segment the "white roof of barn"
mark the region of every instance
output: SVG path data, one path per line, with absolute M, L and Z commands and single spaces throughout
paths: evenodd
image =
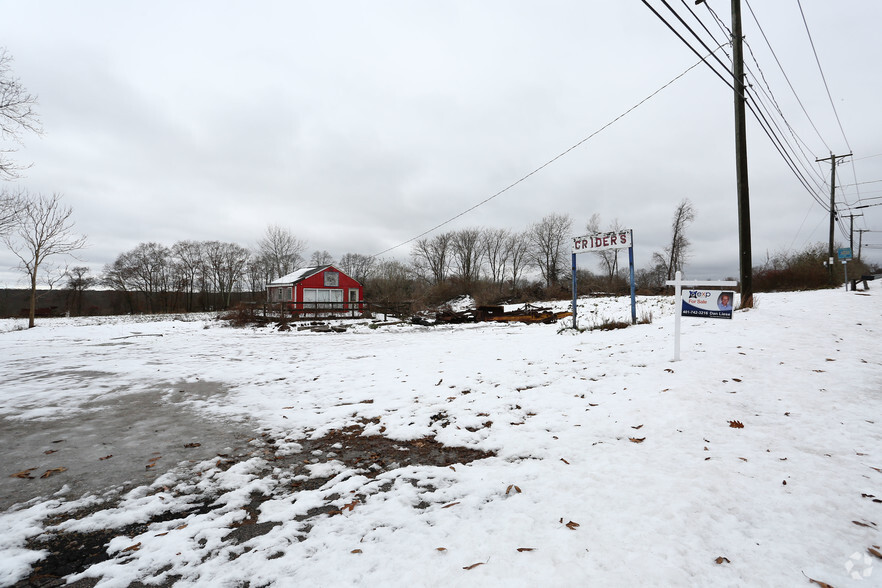
M 269 286 L 291 285 L 332 266 L 330 265 L 324 265 L 320 266 L 313 266 L 300 268 L 291 273 L 276 279 L 270 282 Z

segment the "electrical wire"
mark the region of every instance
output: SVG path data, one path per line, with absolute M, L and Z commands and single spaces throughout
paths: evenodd
M 705 61 L 708 56 L 698 56 L 702 58 L 692 65 L 637 103 L 578 142 L 520 178 L 488 197 L 467 209 L 409 239 L 370 256 L 375 258 L 415 241 L 454 221 L 512 189 L 579 147 L 617 122 L 635 110 L 680 79 L 692 70 Z
M 796 100 L 820 140 L 824 145 L 827 151 L 832 152 L 832 150 L 827 144 L 808 112 L 790 80 L 770 42 L 756 16 L 749 1 L 745 0 L 745 3 L 748 7 L 750 13 L 778 66 L 781 72 Z M 708 9 L 712 11 L 708 5 Z
M 841 133 L 849 152 L 853 152 L 845 132 L 829 88 L 813 39 L 801 4 L 801 0 L 796 0 L 805 28 L 825 89 L 833 112 Z M 856 182 L 858 181 L 853 159 L 851 162 L 852 172 Z M 861 199 L 859 190 L 858 189 L 858 203 Z
M 810 194 L 825 210 L 829 211 L 829 206 L 825 203 L 825 199 L 812 188 L 805 176 L 801 173 L 785 145 L 789 146 L 788 142 L 777 135 L 768 119 L 763 113 L 758 99 L 745 85 L 744 92 L 745 104 L 759 124 L 764 133 L 768 136 L 774 146 L 794 174 Z M 663 16 L 645 0 L 641 1 L 694 53 L 699 54 L 698 50 Z M 686 27 L 693 36 L 698 37 L 694 30 L 676 12 L 666 1 L 662 0 L 663 4 L 675 15 L 678 21 Z M 715 74 L 722 79 L 727 86 L 735 90 L 733 83 L 727 79 L 709 62 L 705 61 Z M 724 69 L 729 75 L 735 77 L 731 69 L 724 65 Z M 720 21 L 719 17 L 711 10 L 717 20 Z M 699 43 L 705 44 L 699 37 Z
M 797 3 L 814 56 L 829 100 L 838 125 L 849 151 L 852 151 L 833 100 L 825 75 L 822 68 L 804 12 L 801 4 L 801 0 L 797 0 Z
M 812 150 L 807 144 L 796 132 L 785 116 L 760 65 L 751 45 L 745 39 L 744 43 L 760 75 L 759 79 L 750 67 L 746 67 L 747 70 L 757 84 L 760 90 L 769 100 L 774 106 L 774 108 L 793 138 L 796 146 L 802 156 L 802 160 L 806 165 L 801 166 L 807 173 L 812 174 L 819 179 L 821 184 L 825 181 L 819 171 L 813 168 L 811 164 L 813 159 L 818 159 L 814 152 L 810 158 L 805 149 Z

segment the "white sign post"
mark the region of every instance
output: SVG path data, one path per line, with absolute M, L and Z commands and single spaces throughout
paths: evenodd
M 666 285 L 672 285 L 676 288 L 674 297 L 676 306 L 674 335 L 675 345 L 674 361 L 680 361 L 680 327 L 683 304 L 682 297 L 682 286 L 700 287 L 723 286 L 735 286 L 739 283 L 735 281 L 691 281 L 683 280 L 681 272 L 677 271 L 675 275 L 675 280 L 666 281 Z

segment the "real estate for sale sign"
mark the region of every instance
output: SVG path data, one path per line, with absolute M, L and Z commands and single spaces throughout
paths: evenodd
M 734 291 L 700 290 L 683 289 L 682 294 L 682 316 L 692 316 L 708 318 L 732 319 Z

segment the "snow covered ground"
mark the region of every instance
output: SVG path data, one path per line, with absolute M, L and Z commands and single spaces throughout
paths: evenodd
M 164 394 L 208 419 L 254 428 L 254 455 L 183 462 L 147 485 L 107 495 L 75 496 L 68 488 L 0 511 L 0 585 L 9 586 L 28 577 L 43 555 L 26 543 L 39 538 L 110 530 L 107 557 L 67 579 L 99 578 L 98 586 L 127 586 L 136 581 L 199 586 L 539 586 L 809 586 L 810 579 L 836 586 L 882 585 L 882 502 L 882 310 L 878 293 L 829 292 L 760 294 L 756 309 L 736 312 L 732 321 L 683 318 L 681 361 L 673 362 L 673 304 L 670 298 L 639 298 L 638 316 L 652 316 L 652 322 L 619 330 L 575 332 L 557 325 L 473 324 L 431 327 L 356 323 L 346 333 L 278 332 L 270 328 L 230 328 L 208 315 L 186 320 L 146 317 L 41 320 L 36 329 L 20 330 L 21 321 L 0 321 L 0 419 L 40 425 L 96 411 L 98 400 L 118 399 L 160 386 Z M 468 463 L 420 464 L 404 456 L 429 448 L 432 440 L 489 454 Z M 629 298 L 581 299 L 580 325 L 630 317 Z M 348 440 L 361 440 L 383 453 L 361 462 L 346 456 Z M 32 467 L 0 456 L 4 477 Z M 187 392 L 198 383 L 218 383 L 217 395 Z M 320 450 L 310 443 L 339 440 Z

